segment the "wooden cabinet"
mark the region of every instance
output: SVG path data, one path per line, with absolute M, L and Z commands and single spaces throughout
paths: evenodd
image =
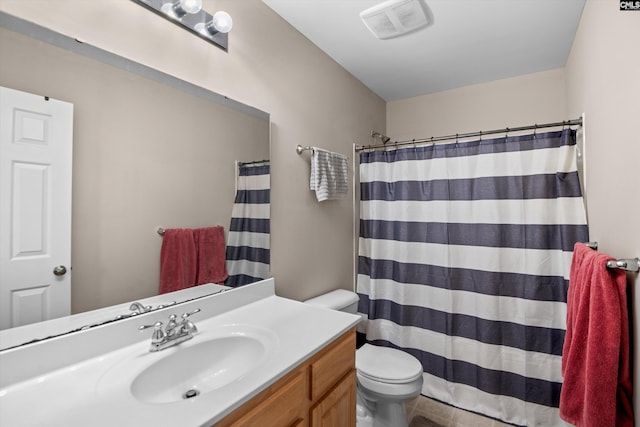
M 350 371 L 338 384 L 311 409 L 311 427 L 331 427 L 354 426 L 356 417 L 356 375 L 355 371 Z M 350 420 L 355 420 L 351 424 Z
M 274 389 L 268 398 L 244 415 L 231 425 L 239 427 L 247 427 L 265 425 L 263 420 L 269 420 L 269 425 L 278 426 L 282 426 L 299 425 L 299 422 L 303 420 L 305 415 L 302 409 L 305 405 L 305 379 L 303 373 L 299 373 L 294 377 L 281 386 Z
M 353 328 L 313 356 L 303 362 L 278 381 L 217 424 L 216 427 L 355 427 L 356 411 L 355 330 Z

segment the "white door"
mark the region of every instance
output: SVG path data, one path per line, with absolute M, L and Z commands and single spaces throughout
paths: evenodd
M 0 87 L 0 329 L 14 327 L 70 314 L 71 266 L 71 186 L 73 104 Z

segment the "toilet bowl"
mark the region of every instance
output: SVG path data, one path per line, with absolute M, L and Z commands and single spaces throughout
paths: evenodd
M 407 427 L 409 423 L 402 403 L 419 395 L 422 388 L 423 379 L 422 374 L 423 368 L 419 361 L 409 353 L 396 349 L 372 345 L 367 343 L 360 347 L 356 352 L 357 400 L 357 427 Z M 353 292 L 342 290 L 336 290 L 304 302 L 308 304 L 355 314 L 357 310 L 358 295 Z

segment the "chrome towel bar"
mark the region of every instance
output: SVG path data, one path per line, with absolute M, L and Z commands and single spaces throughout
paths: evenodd
M 310 146 L 304 147 L 301 145 L 297 145 L 296 148 L 296 152 L 299 156 L 300 155 L 305 151 L 312 151 L 313 149 L 314 148 Z
M 640 272 L 640 258 L 636 257 L 631 259 L 620 259 L 607 261 L 606 266 L 607 268 L 614 269 L 614 268 L 632 272 Z M 586 242 L 585 245 L 594 250 L 598 250 L 598 242 Z
M 607 261 L 607 268 L 616 268 L 621 269 L 632 272 L 636 272 L 640 271 L 640 258 L 634 258 L 632 259 L 620 259 Z

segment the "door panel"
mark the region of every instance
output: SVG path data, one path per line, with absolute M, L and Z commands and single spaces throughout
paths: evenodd
M 48 229 L 48 216 L 47 208 L 50 191 L 47 187 L 50 165 L 43 165 L 14 162 L 12 168 L 11 180 L 12 204 L 11 228 L 12 233 L 11 256 L 13 260 L 35 256 L 45 256 L 50 255 L 47 243 Z
M 71 186 L 73 105 L 68 103 L 6 88 L 0 88 L 0 330 L 70 314 L 71 258 Z M 53 269 L 58 266 L 65 266 L 67 274 L 55 275 Z

